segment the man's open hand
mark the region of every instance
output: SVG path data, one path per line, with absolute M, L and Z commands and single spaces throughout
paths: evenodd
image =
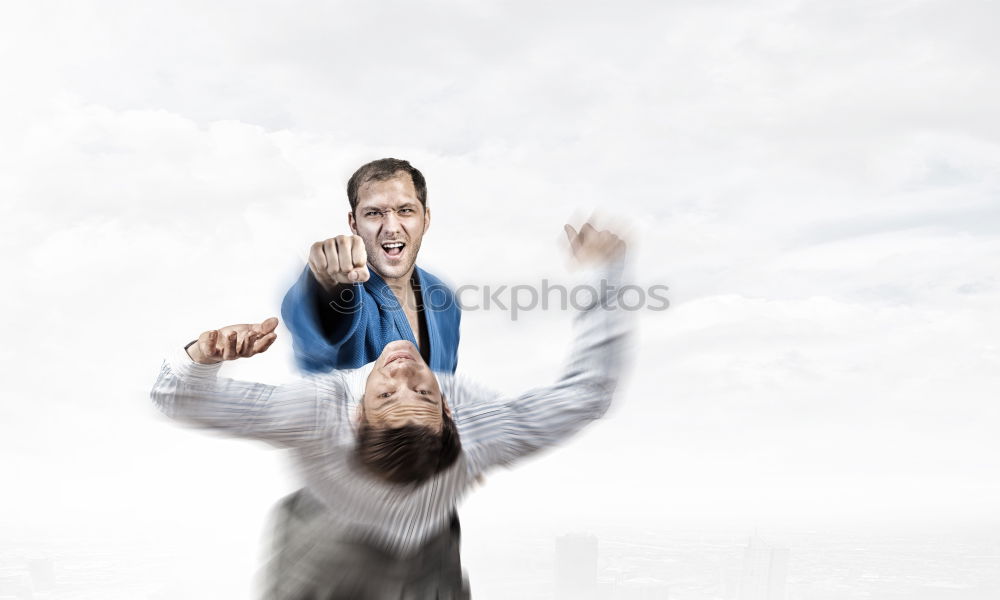
M 310 249 L 309 260 L 309 266 L 312 273 L 315 278 L 326 291 L 332 291 L 337 285 L 368 281 L 370 275 L 367 266 L 367 254 L 362 237 L 354 235 L 342 235 L 322 241 L 314 243 Z
M 187 353 L 193 361 L 202 364 L 213 364 L 226 360 L 234 360 L 241 357 L 249 357 L 266 351 L 276 338 L 275 329 L 279 322 L 277 318 L 272 317 L 258 324 L 238 324 L 204 332 L 200 335 L 196 342 L 187 348 Z
M 623 256 L 626 249 L 626 243 L 617 235 L 607 230 L 598 231 L 588 222 L 581 227 L 579 232 L 568 223 L 564 227 L 572 254 L 582 265 L 606 263 Z

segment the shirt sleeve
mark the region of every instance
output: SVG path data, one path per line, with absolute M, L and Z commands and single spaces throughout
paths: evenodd
M 455 392 L 466 399 L 459 406 L 456 418 L 464 451 L 469 457 L 470 468 L 477 472 L 499 465 L 506 465 L 547 447 L 563 442 L 590 422 L 603 416 L 611 403 L 625 360 L 627 342 L 631 329 L 631 319 L 617 302 L 623 264 L 617 263 L 590 270 L 585 280 L 594 292 L 591 301 L 574 317 L 574 333 L 569 360 L 557 381 L 552 385 L 531 390 L 515 397 L 504 397 L 477 388 L 458 377 Z
M 301 379 L 289 384 L 277 386 L 217 377 L 222 364 L 204 365 L 192 361 L 181 346 L 164 360 L 150 395 L 153 402 L 168 417 L 195 426 L 208 428 L 233 436 L 261 440 L 283 447 L 299 446 L 317 438 L 322 430 L 339 414 L 330 403 L 328 393 L 344 397 L 346 392 L 336 375 L 325 376 L 322 382 L 312 378 Z
M 291 331 L 296 365 L 306 373 L 324 373 L 336 368 L 336 358 L 342 344 L 352 336 L 360 321 L 363 308 L 361 284 L 343 286 L 335 298 L 326 293 L 313 276 L 309 268 L 305 267 L 297 280 L 284 296 L 281 306 L 281 313 L 284 324 Z

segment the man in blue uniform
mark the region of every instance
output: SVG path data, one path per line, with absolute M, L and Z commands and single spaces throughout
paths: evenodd
M 439 279 L 415 265 L 423 236 L 431 222 L 425 177 L 406 161 L 389 158 L 374 161 L 359 168 L 349 180 L 347 191 L 351 207 L 347 220 L 353 235 L 342 235 L 312 244 L 309 263 L 282 302 L 282 318 L 292 334 L 297 365 L 304 371 L 313 373 L 360 367 L 377 359 L 386 343 L 405 339 L 417 346 L 431 370 L 453 374 L 456 367 L 461 313 L 453 293 Z

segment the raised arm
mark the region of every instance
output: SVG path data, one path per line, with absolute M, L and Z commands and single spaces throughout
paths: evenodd
M 599 232 L 587 223 L 578 233 L 568 225 L 567 232 L 573 254 L 586 270 L 584 279 L 593 291 L 593 302 L 586 306 L 575 316 L 570 357 L 561 375 L 553 385 L 535 389 L 515 397 L 500 397 L 462 404 L 457 412 L 460 436 L 472 470 L 481 471 L 495 465 L 505 465 L 546 447 L 560 443 L 606 412 L 611 401 L 624 366 L 627 338 L 630 332 L 630 319 L 617 300 L 624 266 L 624 243 L 615 235 L 607 231 Z M 482 397 L 482 392 L 464 390 L 468 397 Z
M 297 365 L 306 372 L 325 372 L 334 368 L 335 357 L 340 346 L 350 335 L 360 315 L 361 303 L 359 284 L 369 279 L 370 275 L 367 266 L 367 254 L 360 236 L 342 235 L 312 244 L 308 264 L 283 299 L 281 309 L 282 317 L 293 336 L 293 347 Z
M 185 349 L 178 347 L 164 362 L 150 394 L 154 404 L 169 417 L 195 426 L 204 427 L 241 437 L 264 440 L 279 446 L 300 445 L 316 438 L 325 420 L 335 414 L 323 408 L 329 404 L 321 401 L 320 383 L 312 379 L 305 379 L 286 385 L 276 386 L 217 377 L 222 362 L 265 352 L 276 338 L 277 319 L 271 318 L 259 324 L 242 324 L 204 332 Z

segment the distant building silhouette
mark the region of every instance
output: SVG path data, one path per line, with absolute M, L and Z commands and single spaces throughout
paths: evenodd
M 598 540 L 594 535 L 570 534 L 556 538 L 555 585 L 555 600 L 598 600 L 597 566 L 598 560 Z
M 50 592 L 54 587 L 55 580 L 54 567 L 54 562 L 51 557 L 34 557 L 28 558 L 28 569 L 32 583 L 32 587 L 35 592 Z
M 744 555 L 744 560 L 739 589 L 739 600 L 785 600 L 789 552 L 788 548 L 772 546 L 766 544 L 756 537 L 751 537 Z

